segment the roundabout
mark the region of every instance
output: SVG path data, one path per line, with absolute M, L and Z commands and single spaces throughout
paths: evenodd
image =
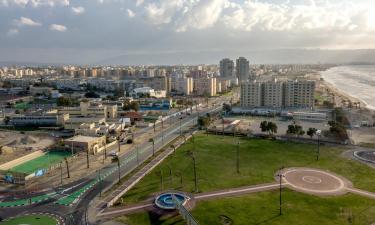
M 348 188 L 351 188 L 352 186 L 351 182 L 344 178 L 329 172 L 324 171 L 316 169 L 302 168 L 292 168 L 288 169 L 281 170 L 283 184 L 294 190 L 301 192 L 318 195 L 340 195 L 344 194 L 348 192 Z

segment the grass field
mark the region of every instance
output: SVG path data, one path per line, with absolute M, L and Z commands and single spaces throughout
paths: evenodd
M 222 224 L 229 225 L 235 224 L 248 225 L 287 225 L 291 224 L 300 225 L 315 225 L 319 224 L 330 225 L 350 225 L 354 224 L 359 225 L 368 225 L 375 222 L 375 201 L 365 198 L 349 194 L 344 196 L 336 197 L 328 197 L 322 198 L 285 190 L 283 193 L 283 215 L 279 217 L 279 195 L 277 191 L 252 194 L 236 197 L 231 197 L 209 201 L 199 202 L 192 212 L 193 215 L 201 225 L 218 225 Z M 129 225 L 149 225 L 153 224 L 162 225 L 181 225 L 185 224 L 180 216 L 168 216 L 160 217 L 154 214 L 148 213 L 139 213 L 125 217 L 121 217 L 116 220 Z
M 12 219 L 12 220 L 5 222 L 0 223 L 2 225 L 27 225 L 56 225 L 57 223 L 57 221 L 53 218 L 47 216 L 39 215 L 31 215 L 27 216 L 24 216 Z
M 195 136 L 195 154 L 197 163 L 198 185 L 199 192 L 204 192 L 222 189 L 272 182 L 274 182 L 274 174 L 281 166 L 290 167 L 311 167 L 329 170 L 345 177 L 352 181 L 355 187 L 375 192 L 375 171 L 369 167 L 356 161 L 344 158 L 340 154 L 347 149 L 332 147 L 321 147 L 320 161 L 316 161 L 316 145 L 275 141 L 217 136 L 200 134 Z M 153 196 L 157 192 L 161 191 L 161 182 L 160 171 L 163 175 L 163 190 L 172 189 L 190 192 L 194 191 L 193 165 L 191 157 L 188 156 L 188 151 L 193 149 L 192 140 L 177 150 L 176 154 L 171 156 L 144 178 L 122 198 L 124 203 L 132 203 L 141 201 Z M 236 174 L 236 144 L 240 140 L 240 174 Z
M 45 169 L 52 165 L 61 161 L 65 158 L 64 157 L 72 155 L 68 152 L 50 152 L 46 154 L 37 158 L 24 163 L 12 168 L 11 171 L 22 173 L 30 174 L 38 170 L 39 169 Z

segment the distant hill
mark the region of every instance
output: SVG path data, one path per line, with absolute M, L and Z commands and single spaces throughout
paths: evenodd
M 75 57 L 66 57 L 66 60 L 56 63 L 56 60 L 48 58 L 45 59 L 41 58 L 36 62 L 29 62 L 21 60 L 11 60 L 4 62 L 0 62 L 0 66 L 20 65 L 35 66 L 40 66 L 53 65 L 57 66 L 65 64 L 86 65 L 164 65 L 187 64 L 195 65 L 198 64 L 217 64 L 223 58 L 230 58 L 235 59 L 241 56 L 248 58 L 252 64 L 298 64 L 321 63 L 356 64 L 375 64 L 375 49 L 347 50 L 332 50 L 310 49 L 281 49 L 277 50 L 257 50 L 227 51 L 177 52 L 159 53 L 157 52 L 132 54 L 125 51 L 123 54 L 112 55 L 100 54 L 99 49 L 94 59 L 92 56 L 93 49 L 86 53 L 84 50 L 77 50 Z M 65 57 L 59 55 L 60 59 Z

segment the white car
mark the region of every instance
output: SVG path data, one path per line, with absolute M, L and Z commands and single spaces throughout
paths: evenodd
M 114 151 L 111 151 L 109 155 L 113 157 L 114 157 L 118 156 L 118 152 Z

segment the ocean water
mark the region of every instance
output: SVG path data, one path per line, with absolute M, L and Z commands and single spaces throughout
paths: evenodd
M 341 91 L 366 103 L 366 107 L 375 110 L 375 65 L 366 65 L 364 66 L 344 66 L 334 67 L 326 71 L 321 72 L 322 77 L 328 82 Z

